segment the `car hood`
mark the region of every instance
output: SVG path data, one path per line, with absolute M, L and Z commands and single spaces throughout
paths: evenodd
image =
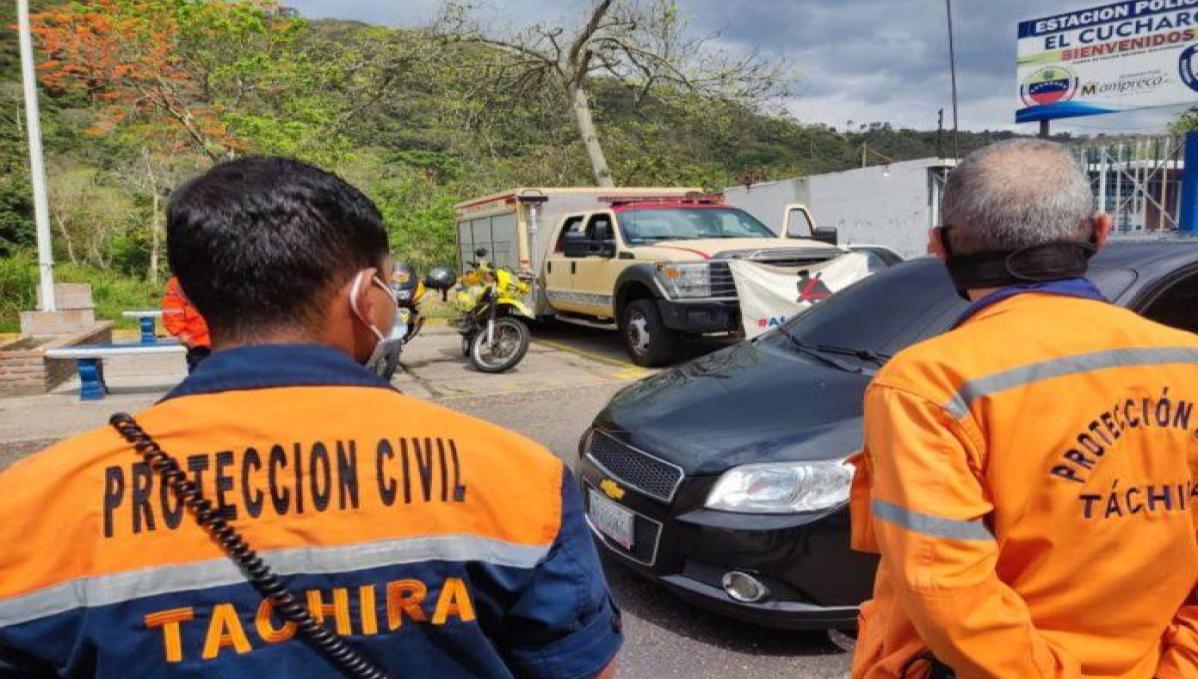
M 691 475 L 717 474 L 735 465 L 764 462 L 841 458 L 858 450 L 862 441 L 861 424 L 864 392 L 871 376 L 840 370 L 763 342 L 744 342 L 666 371 L 622 389 L 596 419 L 595 424 L 626 443 L 681 466 Z
M 798 253 L 810 254 L 814 257 L 835 255 L 840 250 L 834 246 L 812 240 L 769 238 L 736 238 L 732 239 L 708 239 L 663 241 L 650 245 L 641 245 L 630 248 L 638 259 L 653 261 L 702 261 L 714 258 L 722 258 L 729 253 L 766 253 L 772 251 L 783 251 L 792 256 Z

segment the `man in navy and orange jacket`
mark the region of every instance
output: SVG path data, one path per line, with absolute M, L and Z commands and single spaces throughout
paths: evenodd
M 862 608 L 853 679 L 947 677 L 983 679 L 1190 679 L 1198 677 L 1198 452 L 1198 335 L 1162 326 L 1109 303 L 1084 277 L 1088 256 L 1106 242 L 1112 219 L 1093 212 L 1089 181 L 1067 150 L 1046 141 L 1022 140 L 994 145 L 970 156 L 951 175 L 944 194 L 943 226 L 933 231 L 932 250 L 945 260 L 957 289 L 974 301 L 954 330 L 903 351 L 881 369 L 866 392 L 864 454 L 858 458 L 852 501 L 855 547 L 882 554 L 874 595 Z
M 393 678 L 532 677 L 578 679 L 611 675 L 621 639 L 620 624 L 583 517 L 576 486 L 562 462 L 532 442 L 494 426 L 402 395 L 366 366 L 380 367 L 397 309 L 384 276 L 392 266 L 380 214 L 366 197 L 334 176 L 293 160 L 248 158 L 221 164 L 177 190 L 167 211 L 170 264 L 211 329 L 215 351 L 187 380 L 137 419 L 197 484 L 216 512 L 231 522 L 317 620 Z M 0 677 L 254 677 L 323 678 L 341 676 L 254 588 L 152 468 L 114 430 L 106 428 L 72 438 L 16 463 L 0 479 Z

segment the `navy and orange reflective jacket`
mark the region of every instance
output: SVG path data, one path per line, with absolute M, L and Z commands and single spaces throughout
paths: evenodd
M 1106 302 L 1089 282 L 1076 280 L 1006 289 L 976 303 L 956 329 L 901 352 L 880 371 L 867 391 L 865 406 L 866 447 L 859 459 L 852 492 L 853 547 L 882 554 L 873 599 L 862 606 L 853 679 L 895 679 L 913 659 L 930 651 L 964 679 L 1189 679 L 1198 674 L 1198 335 L 1162 326 Z M 923 677 L 927 663 L 914 661 L 910 677 Z
M 164 400 L 136 418 L 174 457 L 317 618 L 397 677 L 590 677 L 608 665 L 621 643 L 619 624 L 567 468 L 537 444 L 488 424 L 402 395 L 338 351 L 319 346 L 259 346 L 217 352 Z M 337 673 L 284 623 L 129 445 L 111 429 L 100 429 L 63 442 L 13 465 L 0 481 L 0 676 L 173 677 L 331 677 Z

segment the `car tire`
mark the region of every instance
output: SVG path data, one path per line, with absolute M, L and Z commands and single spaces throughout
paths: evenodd
M 622 341 L 629 356 L 634 363 L 643 367 L 658 367 L 666 365 L 674 361 L 678 355 L 679 339 L 678 333 L 665 326 L 655 300 L 651 299 L 639 299 L 627 305 L 621 314 L 620 328 Z

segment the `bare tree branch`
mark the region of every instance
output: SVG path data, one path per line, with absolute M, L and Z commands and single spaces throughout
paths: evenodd
M 553 83 L 566 95 L 598 184 L 610 185 L 612 181 L 595 123 L 589 94 L 593 79 L 599 78 L 623 84 L 633 91 L 633 107 L 638 111 L 651 96 L 657 101 L 682 96 L 701 96 L 760 110 L 790 94 L 791 79 L 782 62 L 754 52 L 742 53 L 721 49 L 719 33 L 694 37 L 674 0 L 595 0 L 583 25 L 574 29 L 542 23 L 506 32 L 490 26 L 484 29 L 465 0 L 446 0 L 435 31 L 453 41 L 491 46 L 507 61 L 498 66 L 503 85 L 527 92 Z

